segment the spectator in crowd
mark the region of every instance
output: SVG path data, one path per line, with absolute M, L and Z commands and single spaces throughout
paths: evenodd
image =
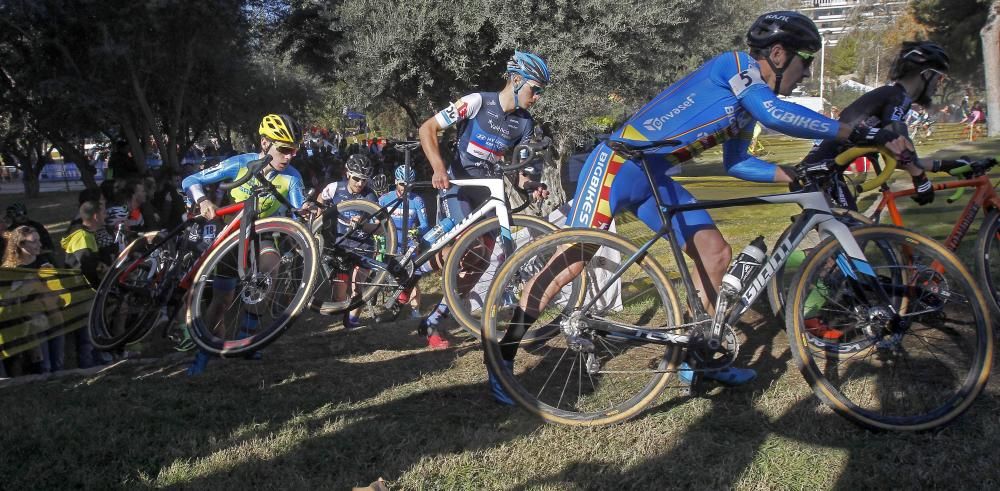
M 147 199 L 146 186 L 143 179 L 129 178 L 122 187 L 116 186 L 115 198 L 109 202 L 106 214 L 106 226 L 115 231 L 120 223 L 124 223 L 127 231 L 134 232 L 158 229 L 158 218 L 151 206 L 147 205 Z
M 61 313 L 58 296 L 46 288 L 45 284 L 37 278 L 27 278 L 11 282 L 9 299 L 23 302 L 37 302 L 39 307 L 30 309 L 26 320 L 32 327 L 34 332 L 42 338 L 45 331 L 63 324 L 63 317 Z M 6 244 L 1 267 L 34 269 L 55 267 L 41 256 L 43 245 L 40 234 L 30 225 L 19 225 L 6 233 Z M 62 336 L 56 336 L 42 342 L 28 353 L 31 373 L 46 373 L 62 370 L 64 366 L 64 340 Z
M 114 240 L 114 237 L 105 226 L 95 231 L 95 236 L 99 249 L 112 256 L 116 255 L 118 251 L 118 247 Z M 101 207 L 106 209 L 106 200 L 102 189 L 96 188 L 89 188 L 81 191 L 78 196 L 78 210 L 80 205 L 88 201 L 94 201 L 99 203 Z M 78 212 L 70 222 L 65 234 L 67 235 L 82 226 L 82 221 Z
M 54 244 L 49 233 L 44 225 L 29 218 L 26 206 L 21 203 L 15 203 L 7 207 L 6 212 L 6 218 L 9 223 L 8 227 L 12 229 L 23 225 L 28 226 L 35 230 L 38 234 L 40 238 L 42 248 L 40 252 L 41 256 L 45 262 L 52 264 L 56 264 L 54 257 Z
M 100 282 L 105 268 L 111 264 L 113 257 L 108 251 L 102 251 L 97 242 L 96 234 L 105 227 L 106 210 L 96 201 L 87 201 L 80 205 L 79 213 L 81 220 L 80 225 L 72 230 L 62 239 L 61 244 L 66 254 L 65 264 L 69 268 L 80 269 L 95 290 Z
M 105 208 L 97 201 L 87 201 L 80 205 L 79 213 L 81 220 L 79 227 L 72 230 L 62 239 L 61 244 L 66 254 L 65 264 L 68 268 L 79 269 L 93 289 L 98 287 L 105 271 L 110 265 L 114 257 L 114 249 L 103 249 L 99 247 L 96 237 L 100 230 L 104 229 L 105 217 Z M 76 330 L 77 351 L 80 368 L 89 368 L 102 357 L 96 356 L 87 329 Z
M 114 150 L 108 160 L 108 167 L 112 178 L 119 179 L 137 176 L 139 172 L 137 165 L 129 149 L 128 143 L 124 141 L 120 141 L 115 144 Z
M 162 173 L 158 186 L 153 195 L 152 205 L 160 219 L 159 227 L 170 229 L 183 222 L 184 214 L 186 210 L 186 206 L 184 198 L 180 191 L 180 187 L 181 177 L 169 169 L 165 169 Z

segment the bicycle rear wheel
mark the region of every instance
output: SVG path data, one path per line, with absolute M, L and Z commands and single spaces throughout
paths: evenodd
M 337 205 L 338 213 L 361 215 L 366 232 L 362 233 L 355 231 L 336 247 L 331 243 L 332 235 L 324 234 L 324 227 L 333 227 L 336 231 L 336 224 L 325 224 L 321 221 L 313 221 L 312 231 L 321 252 L 317 279 L 313 295 L 309 303 L 309 309 L 324 315 L 339 315 L 370 302 L 379 291 L 388 288 L 394 281 L 390 274 L 384 270 L 374 270 L 355 284 L 358 292 L 351 292 L 350 299 L 334 301 L 333 290 L 347 282 L 346 288 L 350 289 L 350 279 L 345 280 L 344 275 L 353 279 L 357 265 L 367 260 L 383 264 L 396 257 L 397 240 L 395 225 L 391 219 L 384 219 L 379 222 L 370 219 L 381 207 L 367 200 L 346 200 Z
M 985 385 L 993 362 L 993 335 L 985 299 L 973 283 L 973 279 L 951 252 L 920 234 L 889 226 L 862 226 L 851 230 L 865 254 L 875 278 L 861 273 L 865 267 L 842 269 L 848 262 L 840 244 L 830 237 L 812 251 L 791 285 L 786 313 L 786 329 L 795 361 L 818 397 L 838 414 L 865 428 L 880 430 L 927 430 L 946 424 L 966 410 Z M 815 336 L 818 326 L 837 332 L 836 336 Z M 883 253 L 888 247 L 896 252 L 891 256 Z
M 496 271 L 505 259 L 501 240 L 499 218 L 491 217 L 475 224 L 460 235 L 458 240 L 450 252 L 443 269 L 444 291 L 450 309 L 459 325 L 479 339 L 481 330 L 483 298 L 495 277 Z M 515 243 L 523 245 L 550 232 L 558 230 L 557 226 L 539 218 L 525 215 L 513 215 L 510 232 Z M 582 284 L 585 277 L 581 276 L 565 288 L 558 302 L 571 308 L 575 306 L 583 292 Z M 523 342 L 529 342 L 537 337 L 544 337 L 553 333 L 559 326 L 551 325 L 542 330 L 534 329 L 526 333 Z M 530 278 L 533 272 L 544 266 L 544 262 L 526 262 L 519 276 L 522 280 Z M 501 308 L 513 308 L 512 304 Z
M 222 357 L 237 356 L 258 350 L 270 344 L 288 328 L 311 296 L 318 262 L 316 245 L 309 230 L 297 221 L 279 217 L 256 220 L 254 228 L 262 249 L 258 260 L 258 271 L 256 276 L 239 279 L 235 270 L 239 253 L 238 242 L 243 239 L 238 232 L 228 236 L 218 246 L 211 250 L 197 273 L 191 290 L 187 319 L 192 337 L 203 350 Z
M 564 229 L 542 237 L 518 250 L 502 264 L 487 294 L 482 321 L 485 357 L 492 372 L 518 404 L 548 421 L 561 424 L 595 426 L 615 423 L 631 418 L 653 403 L 666 387 L 671 372 L 676 370 L 681 350 L 674 345 L 656 344 L 615 334 L 597 324 L 608 323 L 623 326 L 626 332 L 638 327 L 664 334 L 683 334 L 680 304 L 672 285 L 656 260 L 648 253 L 625 269 L 618 281 L 611 278 L 625 259 L 633 256 L 638 248 L 612 233 L 593 229 Z M 505 336 L 512 323 L 512 310 L 503 307 L 521 302 L 538 305 L 540 295 L 556 295 L 561 289 L 552 286 L 552 276 L 577 270 L 586 276 L 587 294 L 572 309 L 556 304 L 543 309 L 527 331 L 550 325 L 559 327 L 555 334 L 531 344 L 518 343 L 516 336 Z M 517 276 L 531 263 L 540 263 L 544 267 L 536 269 L 533 284 L 524 282 Z M 599 298 L 595 305 L 584 310 L 586 299 Z M 515 352 L 513 370 L 508 369 L 504 361 L 512 358 Z
M 153 327 L 161 311 L 160 299 L 163 289 L 176 287 L 168 283 L 177 281 L 171 273 L 170 263 L 176 255 L 175 241 L 167 241 L 157 250 L 140 260 L 143 254 L 141 250 L 147 238 L 140 237 L 128 245 L 105 275 L 97 290 L 89 315 L 88 328 L 93 346 L 101 350 L 113 350 L 143 336 Z
M 991 306 L 994 320 L 1000 319 L 1000 234 L 1000 210 L 994 209 L 986 215 L 980 227 L 975 249 L 976 269 L 985 294 Z

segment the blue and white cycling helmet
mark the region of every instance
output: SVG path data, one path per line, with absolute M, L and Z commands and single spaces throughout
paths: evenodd
M 551 73 L 545 61 L 539 56 L 529 52 L 515 51 L 513 55 L 507 64 L 506 72 L 508 75 L 515 74 L 519 75 L 526 80 L 533 80 L 542 84 L 547 85 L 551 82 Z
M 410 183 L 416 180 L 416 176 L 415 172 L 412 167 L 403 165 L 396 168 L 394 174 L 396 184 L 405 183 Z

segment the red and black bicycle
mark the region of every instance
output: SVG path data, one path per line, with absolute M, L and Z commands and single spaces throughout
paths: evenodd
M 248 171 L 237 180 L 219 185 L 224 190 L 249 184 L 250 196 L 247 200 L 217 209 L 217 216 L 232 218 L 210 244 L 204 248 L 205 219 L 198 216 L 168 231 L 140 237 L 126 247 L 106 274 L 99 287 L 90 313 L 89 328 L 94 345 L 100 349 L 114 349 L 142 338 L 156 327 L 172 322 L 185 305 L 189 333 L 201 349 L 218 356 L 241 356 L 266 346 L 288 328 L 310 298 L 318 261 L 316 243 L 309 229 L 297 220 L 281 217 L 258 218 L 259 198 L 275 198 L 291 211 L 295 209 L 276 189 L 263 172 L 271 157 L 249 162 Z M 249 327 L 246 319 L 252 317 L 255 322 Z

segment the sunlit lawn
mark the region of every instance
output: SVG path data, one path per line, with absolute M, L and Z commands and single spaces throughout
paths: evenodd
M 73 376 L 0 388 L 1 472 L 4 489 L 130 488 L 345 489 L 385 477 L 393 489 L 645 489 L 986 488 L 1000 485 L 1000 423 L 1000 382 L 995 378 L 968 413 L 940 432 L 919 435 L 873 434 L 855 428 L 821 405 L 791 363 L 781 323 L 768 315 L 752 313 L 740 327 L 747 338 L 739 360 L 758 369 L 760 377 L 748 386 L 734 389 L 712 388 L 704 397 L 666 399 L 643 416 L 618 426 L 588 430 L 543 425 L 523 410 L 499 406 L 489 398 L 479 345 L 454 331 L 457 342 L 451 350 L 426 351 L 411 320 L 344 333 L 338 320 L 305 314 L 288 334 L 265 351 L 263 361 L 214 361 L 205 375 L 191 380 L 182 373 L 187 364 L 165 361 L 143 366 L 120 366 L 92 376 Z M 738 249 L 760 233 L 772 244 L 795 207 L 771 206 L 712 212 L 723 232 Z M 737 180 L 690 177 L 686 184 L 702 199 L 782 191 L 778 186 L 749 186 Z M 906 216 L 938 238 L 944 236 L 962 204 L 946 205 L 941 196 L 934 206 L 914 210 Z M 49 196 L 28 202 L 48 224 L 69 219 L 71 198 Z M 639 238 L 645 234 L 640 223 L 622 221 L 623 233 Z M 438 295 L 429 281 L 425 311 Z

